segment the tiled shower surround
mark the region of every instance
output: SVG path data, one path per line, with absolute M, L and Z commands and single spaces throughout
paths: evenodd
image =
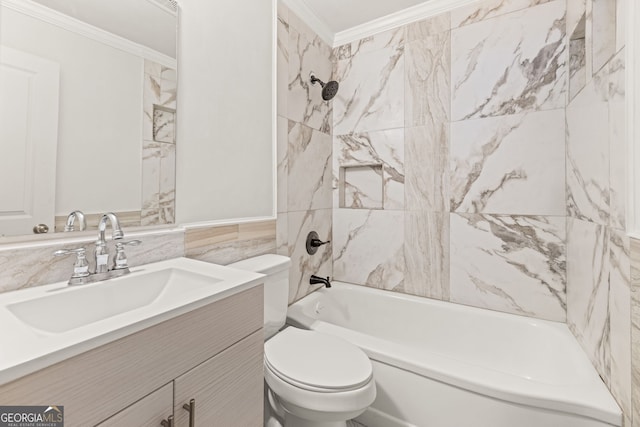
M 305 256 L 302 229 L 290 224 L 292 214 L 304 217 L 304 231 L 313 227 L 332 231 L 333 275 L 336 280 L 567 323 L 631 422 L 630 239 L 625 235 L 624 42 L 624 2 L 620 0 L 486 0 L 335 48 L 330 59 L 323 42 L 285 8 L 280 8 L 279 79 L 287 82 L 280 95 L 279 182 L 289 184 L 279 187 L 278 231 L 280 252 L 298 254 L 293 266 L 292 301 L 309 293 L 308 276 L 322 263 L 324 276 L 332 269 L 325 259 Z M 325 81 L 328 62 L 341 88 L 333 101 L 323 105 L 319 89 L 307 83 L 310 69 Z M 327 179 L 327 156 L 331 156 L 332 184 Z M 327 218 L 324 207 L 332 208 L 332 221 Z M 304 32 L 307 43 L 299 43 L 299 33 Z M 327 204 L 330 184 L 333 199 Z
M 299 299 L 318 287 L 309 285 L 309 275 L 332 276 L 332 245 L 321 246 L 315 255 L 308 256 L 305 246 L 307 234 L 315 229 L 321 240 L 332 240 L 332 177 L 331 172 L 332 150 L 331 138 L 332 128 L 332 104 L 322 101 L 320 85 L 312 85 L 309 78 L 312 72 L 323 81 L 327 81 L 332 73 L 331 48 L 284 6 L 278 6 L 277 78 L 278 82 L 277 107 L 277 199 L 277 253 L 291 257 L 289 303 Z

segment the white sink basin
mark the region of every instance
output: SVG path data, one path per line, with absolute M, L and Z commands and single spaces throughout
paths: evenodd
M 0 327 L 5 345 L 0 346 L 0 385 L 81 353 L 113 341 L 258 285 L 262 282 L 263 275 L 184 258 L 178 258 L 130 269 L 132 273 L 121 277 L 85 285 L 69 286 L 63 282 L 0 294 Z
M 64 293 L 54 292 L 47 295 L 7 305 L 7 309 L 20 320 L 31 327 L 50 333 L 60 333 L 96 322 L 120 314 L 156 303 L 161 299 L 173 299 L 191 291 L 211 286 L 223 280 L 217 277 L 207 276 L 177 268 L 168 268 L 155 271 L 144 271 L 114 279 L 78 287 Z

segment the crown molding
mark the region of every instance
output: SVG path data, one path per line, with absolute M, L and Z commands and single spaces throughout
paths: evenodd
M 279 0 L 284 4 L 307 25 L 326 43 L 330 46 L 334 46 L 334 33 L 312 10 L 304 1 L 298 0 Z
M 152 49 L 91 25 L 85 22 L 48 8 L 30 0 L 0 0 L 0 5 L 72 32 L 112 47 L 161 64 L 168 67 L 177 68 L 177 61 L 169 56 Z
M 412 7 L 407 8 L 391 14 L 368 22 L 346 30 L 336 33 L 333 40 L 333 47 L 337 47 L 358 40 L 417 21 L 450 11 L 459 7 L 474 3 L 480 0 L 430 0 Z

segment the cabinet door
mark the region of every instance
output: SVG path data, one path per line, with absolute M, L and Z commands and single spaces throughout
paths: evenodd
M 119 427 L 126 426 L 149 427 L 160 427 L 163 420 L 173 413 L 173 383 L 169 383 L 113 416 L 98 425 L 97 427 Z
M 263 422 L 263 331 L 259 330 L 253 334 L 183 375 L 175 379 L 175 404 L 174 411 L 177 427 L 189 427 L 189 412 L 182 407 L 192 399 L 195 399 L 195 427 L 226 427 L 230 426 L 261 427 Z

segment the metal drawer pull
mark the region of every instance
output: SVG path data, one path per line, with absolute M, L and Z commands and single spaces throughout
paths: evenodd
M 175 416 L 171 415 L 166 419 L 168 420 L 162 420 L 161 425 L 164 427 L 174 427 L 174 417 Z
M 184 409 L 189 412 L 189 427 L 195 427 L 195 399 L 191 399 L 189 403 L 190 404 L 183 404 L 183 409 Z

